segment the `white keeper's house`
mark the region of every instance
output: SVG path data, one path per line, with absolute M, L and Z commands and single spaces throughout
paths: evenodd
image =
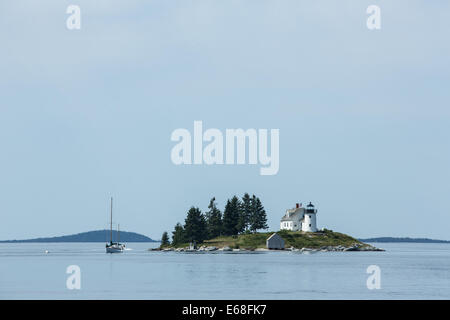
M 300 231 L 309 232 L 314 232 L 318 231 L 317 226 L 316 217 L 317 211 L 314 207 L 314 205 L 310 202 L 305 209 L 301 204 L 297 203 L 295 208 L 289 209 L 286 210 L 286 214 L 282 218 L 280 224 L 280 230 Z

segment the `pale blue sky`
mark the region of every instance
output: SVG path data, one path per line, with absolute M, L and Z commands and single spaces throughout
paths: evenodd
M 124 229 L 159 238 L 164 230 L 171 231 L 175 223 L 184 221 L 185 214 L 191 204 L 206 210 L 209 199 L 215 195 L 221 207 L 232 194 L 256 193 L 266 206 L 271 230 L 277 230 L 284 211 L 298 202 L 314 201 L 318 209 L 318 225 L 360 237 L 383 236 L 405 236 L 449 239 L 450 209 L 448 198 L 450 187 L 450 45 L 448 38 L 450 27 L 450 2 L 446 1 L 210 1 L 10 1 L 0 2 L 0 239 L 24 238 L 69 234 L 106 227 L 109 195 L 115 196 L 116 219 Z M 205 128 L 280 128 L 280 170 L 277 176 L 259 176 L 259 166 L 174 166 L 170 160 L 170 133 L 177 128 L 192 128 L 194 120 L 202 120 Z M 78 31 L 67 31 L 65 9 L 70 4 L 81 5 L 83 27 Z M 371 4 L 381 5 L 382 30 L 370 32 L 366 27 L 366 7 Z

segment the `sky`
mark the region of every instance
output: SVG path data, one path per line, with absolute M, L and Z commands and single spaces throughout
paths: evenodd
M 183 221 L 190 205 L 206 211 L 210 198 L 216 197 L 220 209 L 232 195 L 255 194 L 260 198 L 267 212 L 270 230 L 279 230 L 279 221 L 286 209 L 311 201 L 316 205 L 318 226 L 360 237 L 393 236 L 425 237 L 449 240 L 450 206 L 448 199 L 450 187 L 450 41 L 450 3 L 446 1 L 309 1 L 287 0 L 173 1 L 97 0 L 47 1 L 16 0 L 0 2 L 0 240 L 62 235 L 107 228 L 110 196 L 115 197 L 114 220 L 122 230 L 134 231 L 158 240 L 164 231 L 172 231 L 175 224 Z M 259 175 L 259 165 L 173 165 L 170 155 L 175 143 L 169 138 L 176 128 L 185 128 L 193 132 L 194 120 L 201 120 L 204 128 L 280 129 L 279 173 L 271 176 Z M 71 4 L 79 5 L 81 10 L 81 30 L 68 30 L 66 8 Z M 381 8 L 381 30 L 368 30 L 366 8 L 374 3 Z

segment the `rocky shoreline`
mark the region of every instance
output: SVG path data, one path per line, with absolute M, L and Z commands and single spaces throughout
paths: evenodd
M 325 246 L 317 248 L 296 248 L 292 247 L 279 250 L 275 250 L 264 248 L 232 248 L 227 246 L 223 247 L 207 246 L 201 246 L 195 249 L 189 247 L 181 248 L 174 248 L 170 247 L 164 248 L 152 248 L 147 251 L 173 252 L 197 252 L 201 253 L 214 252 L 243 252 L 266 251 L 287 251 L 303 253 L 318 252 L 337 252 L 360 251 L 386 251 L 383 249 L 374 247 L 370 245 L 364 244 L 356 243 L 351 246 L 344 246 L 340 245 L 336 246 Z

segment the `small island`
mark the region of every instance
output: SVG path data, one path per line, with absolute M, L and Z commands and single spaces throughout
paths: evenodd
M 110 230 L 95 230 L 93 231 L 84 232 L 76 234 L 60 236 L 52 237 L 46 237 L 30 239 L 16 240 L 4 240 L 0 241 L 0 243 L 58 243 L 81 242 L 108 242 Z M 159 242 L 152 239 L 144 235 L 133 232 L 121 231 L 120 234 L 120 240 L 127 242 Z M 113 234 L 114 242 L 118 238 L 118 234 L 115 231 Z
M 318 232 L 310 233 L 299 231 L 262 232 L 253 234 L 245 234 L 234 236 L 220 236 L 216 238 L 204 241 L 200 244 L 194 243 L 180 243 L 175 245 L 167 244 L 155 249 L 150 249 L 153 251 L 199 252 L 206 251 L 258 251 L 279 250 L 307 252 L 312 251 L 385 251 L 362 242 L 350 236 L 326 229 Z M 284 247 L 271 249 L 267 248 L 267 240 L 274 234 L 279 235 L 284 241 Z
M 266 212 L 259 198 L 245 193 L 241 199 L 235 196 L 227 200 L 223 213 L 217 208 L 216 199 L 212 198 L 209 204 L 208 211 L 204 213 L 197 207 L 192 207 L 188 210 L 184 225 L 177 223 L 172 234 L 172 241 L 170 242 L 168 233 L 164 232 L 161 241 L 161 247 L 148 250 L 154 251 L 199 252 L 226 251 L 256 251 L 275 250 L 298 251 L 302 252 L 309 251 L 384 251 L 345 234 L 326 229 L 318 230 L 316 219 L 317 211 L 311 202 L 305 207 L 298 203 L 294 208 L 286 210 L 286 214 L 280 220 L 280 231 L 272 232 L 259 231 L 268 228 Z

